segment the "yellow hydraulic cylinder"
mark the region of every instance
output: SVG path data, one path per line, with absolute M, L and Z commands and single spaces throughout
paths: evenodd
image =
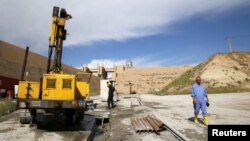
M 58 18 L 54 16 L 53 16 L 51 21 L 51 25 L 49 39 L 49 45 L 50 47 L 54 47 L 55 45 L 56 38 L 57 34 L 57 25 L 58 19 L 57 21 Z

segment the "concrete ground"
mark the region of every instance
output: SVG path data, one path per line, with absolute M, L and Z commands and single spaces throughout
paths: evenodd
M 146 133 L 136 134 L 131 124 L 130 117 L 140 117 L 149 114 L 153 114 L 169 126 L 175 129 L 190 140 L 194 141 L 207 140 L 207 128 L 202 123 L 196 124 L 192 123 L 193 114 L 192 101 L 190 95 L 166 96 L 159 96 L 144 94 L 138 95 L 124 95 L 119 97 L 120 101 L 116 102 L 117 107 L 113 109 L 106 109 L 106 102 L 101 102 L 97 97 L 93 97 L 94 101 L 98 103 L 97 107 L 99 111 L 110 112 L 110 118 L 109 123 L 106 122 L 103 127 L 99 126 L 96 131 L 97 134 L 93 141 L 131 141 L 129 140 L 138 141 L 173 141 L 177 140 L 170 132 L 166 131 L 160 132 L 160 136 L 153 133 Z M 90 133 L 81 125 L 73 126 L 75 127 L 65 125 L 64 122 L 63 117 L 59 116 L 55 117 L 47 115 L 46 119 L 48 120 L 39 119 L 44 126 L 39 126 L 29 127 L 29 125 L 23 125 L 19 123 L 18 110 L 16 112 L 0 117 L 0 140 L 3 141 L 22 140 L 29 141 L 44 140 L 42 141 L 55 140 L 76 141 L 85 139 Z M 217 94 L 209 95 L 210 103 L 210 107 L 208 107 L 209 119 L 209 124 L 250 124 L 250 93 L 236 93 L 232 94 Z M 86 124 L 90 121 L 86 120 L 81 124 Z M 201 113 L 198 117 L 202 118 Z M 141 101 L 137 99 L 141 99 Z
M 192 102 L 190 95 L 170 96 L 162 96 L 142 95 L 142 100 L 145 104 L 152 108 L 152 113 L 156 115 L 160 119 L 183 134 L 183 135 L 193 141 L 203 140 L 207 140 L 207 128 L 202 124 L 195 124 L 189 119 L 193 119 L 193 115 Z M 209 124 L 250 124 L 250 93 L 243 93 L 239 94 L 235 93 L 233 94 L 215 94 L 209 95 L 210 105 L 207 109 L 208 113 L 209 120 Z M 199 117 L 201 120 L 202 116 L 200 112 Z M 153 100 L 155 103 L 151 104 Z

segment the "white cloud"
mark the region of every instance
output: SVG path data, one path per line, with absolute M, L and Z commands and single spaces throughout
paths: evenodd
M 132 59 L 128 59 L 131 60 L 133 62 L 133 66 L 136 67 L 156 67 L 163 66 L 166 62 L 167 60 L 162 59 L 160 60 L 153 58 L 155 57 L 149 56 L 143 56 L 145 57 L 140 57 Z M 85 64 L 82 66 L 86 67 L 86 66 L 90 68 L 97 68 L 98 66 L 102 66 L 106 68 L 113 68 L 114 66 L 121 65 L 125 65 L 127 60 L 125 59 L 118 60 L 112 59 L 93 59 L 95 60 L 91 60 L 88 64 Z M 82 68 L 80 67 L 75 67 L 78 68 Z
M 242 5 L 246 5 L 250 3 L 250 0 L 105 0 L 101 1 L 95 0 L 24 0 L 1 0 L 0 3 L 0 39 L 24 47 L 28 45 L 32 47 L 33 51 L 39 52 L 41 51 L 46 52 L 48 47 L 48 38 L 50 21 L 53 6 L 56 5 L 65 8 L 74 17 L 66 25 L 70 34 L 67 38 L 65 45 L 89 44 L 100 41 L 111 40 L 121 41 L 123 40 L 169 32 L 170 26 L 177 22 L 188 19 L 197 14 L 216 14 Z
M 155 67 L 164 66 L 165 63 L 166 65 L 167 60 L 162 58 L 161 59 L 157 59 L 152 56 L 148 56 L 144 57 L 141 57 L 133 59 L 132 60 L 135 67 Z
M 121 60 L 105 59 L 93 59 L 95 60 L 91 60 L 88 64 L 85 64 L 82 66 L 86 67 L 86 66 L 90 68 L 97 68 L 98 66 L 102 66 L 106 68 L 112 68 L 117 65 L 124 65 L 126 62 L 126 60 Z

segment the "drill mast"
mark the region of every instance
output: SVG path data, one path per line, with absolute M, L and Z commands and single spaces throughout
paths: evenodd
M 49 39 L 49 49 L 48 56 L 47 69 L 47 73 L 51 73 L 49 72 L 56 73 L 61 73 L 62 69 L 61 68 L 62 63 L 61 62 L 62 58 L 63 40 L 66 40 L 67 30 L 65 30 L 65 26 L 66 20 L 71 19 L 72 17 L 71 15 L 67 13 L 65 9 L 57 7 L 54 7 L 52 16 L 50 32 Z M 52 68 L 51 67 L 51 59 L 53 52 L 53 50 L 55 50 L 54 55 L 54 62 Z

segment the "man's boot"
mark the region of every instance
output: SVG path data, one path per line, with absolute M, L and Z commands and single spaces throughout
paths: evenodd
M 206 115 L 203 119 L 203 121 L 204 125 L 208 126 L 208 117 Z
M 194 118 L 194 123 L 198 123 L 198 115 L 195 115 Z

